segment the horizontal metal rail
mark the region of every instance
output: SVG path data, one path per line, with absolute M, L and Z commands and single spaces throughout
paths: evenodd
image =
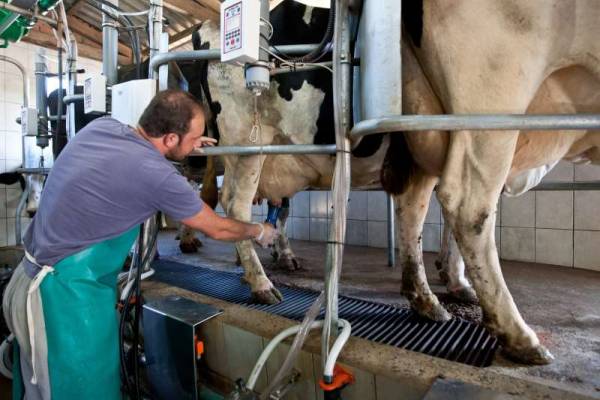
M 82 94 L 76 94 L 74 95 L 68 95 L 64 96 L 63 101 L 63 102 L 65 105 L 79 101 L 83 101 L 84 99 L 84 95 Z
M 33 13 L 32 11 L 21 8 L 5 2 L 0 2 L 0 9 L 4 9 L 35 20 L 35 19 L 40 20 L 45 22 L 49 25 L 53 27 L 57 27 L 57 22 L 53 19 L 37 14 Z
M 52 169 L 48 168 L 20 168 L 16 170 L 16 172 L 27 175 L 29 174 L 40 175 L 48 175 Z
M 153 57 L 151 58 L 149 66 L 151 71 L 157 72 L 159 66 L 172 61 L 214 60 L 220 60 L 221 56 L 221 52 L 219 48 L 213 49 L 189 51 L 165 52 L 158 53 Z M 280 52 L 289 55 L 293 55 L 306 54 L 318 47 L 316 44 L 302 44 L 298 45 L 283 45 L 276 48 L 271 47 L 270 50 L 274 52 Z
M 373 134 L 393 132 L 435 130 L 541 130 L 600 129 L 600 114 L 531 115 L 504 114 L 466 114 L 462 115 L 400 115 L 362 121 L 355 125 L 350 134 L 351 139 Z
M 536 191 L 589 191 L 600 190 L 600 181 L 591 181 L 587 182 L 543 182 L 532 188 L 529 190 Z
M 210 156 L 233 155 L 248 156 L 246 155 L 271 154 L 336 154 L 336 144 L 327 145 L 297 144 L 295 145 L 290 145 L 240 146 L 227 146 L 205 147 L 194 151 L 190 156 Z

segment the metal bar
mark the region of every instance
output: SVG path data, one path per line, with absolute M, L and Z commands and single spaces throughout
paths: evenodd
M 332 383 L 333 376 L 327 374 L 325 367 L 336 361 L 330 355 L 336 356 L 334 349 L 329 347 L 330 337 L 338 333 L 338 283 L 341 272 L 345 239 L 346 235 L 347 209 L 350 187 L 350 159 L 351 146 L 348 137 L 351 121 L 350 117 L 351 103 L 351 61 L 348 0 L 335 0 L 335 17 L 333 41 L 333 92 L 334 124 L 337 150 L 335 168 L 332 183 L 332 191 L 334 208 L 327 249 L 325 285 L 326 293 L 326 308 L 321 343 L 321 353 L 324 371 L 323 378 L 326 383 Z
M 153 59 L 159 52 L 159 48 L 161 40 L 162 32 L 163 6 L 162 0 L 150 0 L 150 6 L 148 16 L 148 24 L 149 30 L 148 34 L 149 44 L 149 59 Z M 148 76 L 154 79 L 158 78 L 157 72 L 150 63 Z
M 47 175 L 49 174 L 51 169 L 49 168 L 17 168 L 16 172 L 27 175 L 29 174 L 42 175 Z
M 53 19 L 40 15 L 36 14 L 31 11 L 0 1 L 0 9 L 4 9 L 32 19 L 36 19 L 44 22 L 53 27 L 57 27 L 57 22 Z
M 118 63 L 118 32 L 114 21 L 104 13 L 102 13 L 102 60 L 103 74 L 106 78 L 106 82 L 108 86 L 111 86 L 118 83 L 118 75 L 117 71 Z M 110 12 L 113 10 L 110 6 L 102 5 L 102 9 Z M 118 0 L 107 0 L 116 6 L 118 6 Z
M 76 133 L 76 110 L 75 101 L 83 100 L 83 95 L 76 95 L 75 90 L 77 83 L 77 64 L 78 50 L 76 41 L 74 37 L 72 37 L 69 46 L 68 68 L 67 81 L 67 96 L 65 96 L 64 101 L 67 106 L 67 119 L 66 121 L 67 137 L 68 142 L 73 139 Z M 73 102 L 69 100 L 73 98 Z
M 158 91 L 168 90 L 169 64 L 167 63 L 160 66 L 158 70 Z M 169 47 L 169 35 L 167 32 L 163 32 L 160 37 L 159 50 L 163 52 L 168 51 Z M 152 74 L 152 71 L 149 72 Z
M 400 133 L 406 131 L 439 130 L 543 130 L 600 129 L 600 114 L 579 114 L 545 115 L 492 114 L 466 114 L 462 115 L 399 115 L 373 119 L 362 121 L 355 125 L 350 133 L 350 137 L 355 138 L 378 133 Z
M 210 156 L 233 155 L 246 155 L 269 154 L 336 154 L 336 145 L 312 145 L 298 144 L 296 145 L 277 145 L 255 146 L 225 146 L 207 147 L 196 150 L 189 156 Z
M 600 190 L 600 181 L 590 181 L 588 182 L 545 182 L 541 183 L 534 187 L 528 190 L 535 191 L 581 191 Z
M 395 235 L 395 210 L 394 199 L 392 195 L 388 193 L 387 200 L 387 210 L 388 218 L 387 222 L 388 238 L 388 267 L 395 267 L 395 242 L 396 244 Z
M 150 70 L 156 72 L 160 65 L 173 61 L 213 60 L 220 60 L 221 56 L 221 52 L 219 48 L 212 49 L 189 51 L 167 52 L 161 52 L 154 55 L 151 59 L 149 65 Z M 271 51 L 275 52 L 279 50 L 284 53 L 291 55 L 305 54 L 311 51 L 318 46 L 315 44 L 302 44 L 298 45 L 286 45 L 278 46 L 277 49 L 270 47 Z
M 63 101 L 65 105 L 69 105 L 69 104 L 84 100 L 84 95 L 82 94 L 76 94 L 72 95 L 68 95 L 64 96 Z
M 0 55 L 0 60 L 11 64 L 18 68 L 22 76 L 23 82 L 23 106 L 28 108 L 29 104 L 29 80 L 25 68 L 22 63 L 15 59 L 4 55 Z
M 270 75 L 273 76 L 287 73 L 302 72 L 311 71 L 313 70 L 324 69 L 324 67 L 331 68 L 332 64 L 331 62 L 324 62 L 313 65 L 298 66 L 294 68 L 283 67 L 275 68 L 270 71 Z
M 22 232 L 21 225 L 22 217 L 21 219 L 22 212 L 26 204 L 30 189 L 29 180 L 29 176 L 25 181 L 25 187 L 20 197 L 19 202 L 17 206 L 15 220 L 15 243 L 18 247 L 22 242 Z

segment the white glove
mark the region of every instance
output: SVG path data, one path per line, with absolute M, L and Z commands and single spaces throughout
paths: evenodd
M 266 248 L 270 245 L 272 245 L 278 234 L 277 230 L 269 223 L 253 223 L 261 227 L 261 231 L 259 235 L 254 239 L 261 247 Z

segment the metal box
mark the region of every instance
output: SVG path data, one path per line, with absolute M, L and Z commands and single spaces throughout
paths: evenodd
M 198 354 L 197 344 L 199 340 L 204 340 L 198 334 L 198 329 L 201 324 L 223 312 L 212 306 L 195 302 L 178 296 L 171 296 L 150 301 L 143 306 L 143 333 L 147 375 L 153 399 L 170 400 L 199 399 L 197 362 L 202 354 Z
M 157 87 L 156 80 L 152 79 L 141 79 L 126 82 L 112 86 L 112 97 L 111 116 L 121 122 L 133 127 L 137 126 L 140 117 L 147 106 L 155 95 Z
M 260 0 L 225 0 L 221 5 L 221 19 L 220 23 L 221 29 L 221 61 L 233 63 L 252 63 L 257 61 L 259 57 L 260 19 L 260 13 L 261 5 Z
M 94 113 L 106 113 L 106 78 L 102 75 L 93 75 L 85 79 L 84 84 L 84 110 L 85 114 Z

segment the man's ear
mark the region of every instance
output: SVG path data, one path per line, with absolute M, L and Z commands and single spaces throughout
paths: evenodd
M 166 133 L 168 134 L 164 135 L 163 140 L 164 145 L 168 148 L 172 148 L 176 147 L 179 143 L 180 139 L 180 136 L 174 133 Z

